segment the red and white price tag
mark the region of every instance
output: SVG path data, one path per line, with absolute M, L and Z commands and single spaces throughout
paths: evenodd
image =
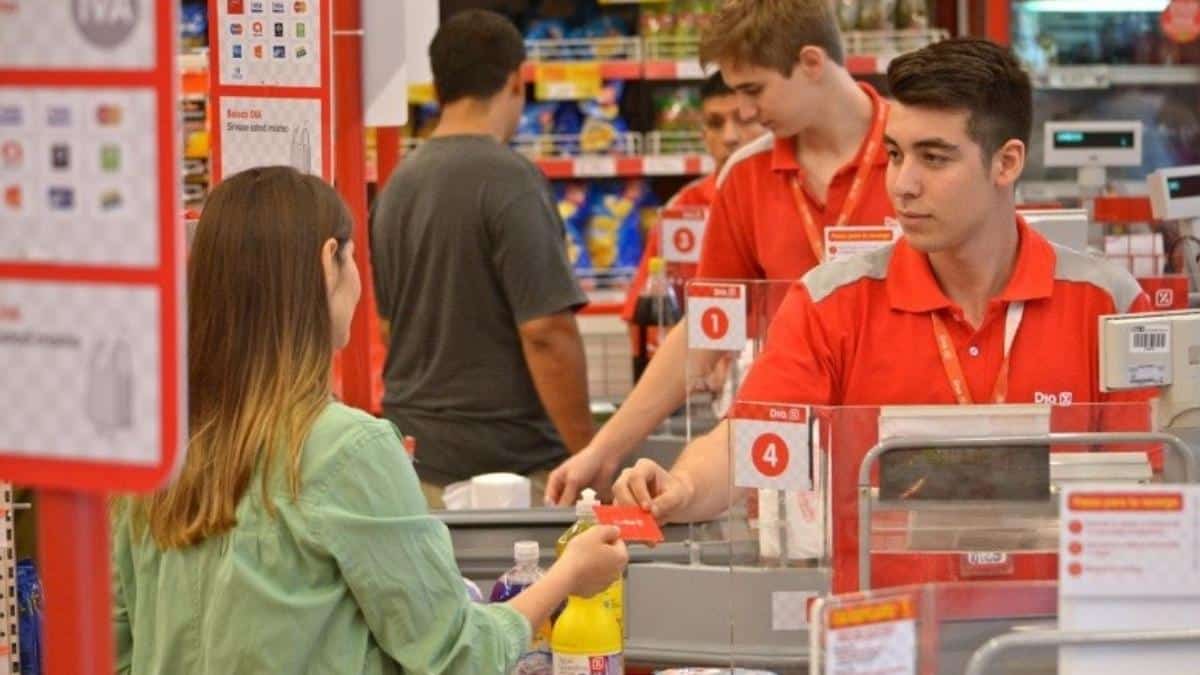
M 737 487 L 764 488 L 787 490 L 810 490 L 808 412 L 807 407 L 765 404 L 737 403 L 731 415 L 731 444 L 734 454 L 734 482 Z
M 684 209 L 668 209 L 663 211 L 661 229 L 663 238 L 662 247 L 664 261 L 671 263 L 698 263 L 707 219 L 707 210 L 701 207 Z
M 741 351 L 747 342 L 746 319 L 747 304 L 745 287 L 741 284 L 697 282 L 687 286 L 688 345 L 689 349 L 702 349 L 732 351 Z

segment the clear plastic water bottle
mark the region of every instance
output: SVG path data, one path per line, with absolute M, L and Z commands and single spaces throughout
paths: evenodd
M 504 602 L 514 597 L 540 579 L 544 574 L 544 570 L 538 566 L 540 555 L 540 547 L 536 541 L 519 541 L 514 544 L 515 566 L 499 578 L 493 587 L 490 598 L 491 602 Z M 553 664 L 550 644 L 551 626 L 548 620 L 544 625 L 535 627 L 529 650 L 520 657 L 513 671 L 513 675 L 553 675 Z

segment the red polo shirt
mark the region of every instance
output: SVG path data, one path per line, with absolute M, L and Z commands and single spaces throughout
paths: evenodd
M 793 178 L 798 177 L 803 185 L 805 174 L 797 158 L 795 138 L 777 139 L 768 134 L 742 148 L 731 157 L 719 175 L 717 196 L 708 220 L 698 273 L 703 278 L 797 280 L 818 264 L 801 219 L 792 187 Z M 823 204 L 804 189 L 803 194 L 820 232 L 837 221 L 861 163 L 871 163 L 861 200 L 849 216 L 848 225 L 879 225 L 894 213 L 886 188 L 887 150 L 881 142 L 872 157 L 865 157 L 870 138 L 882 139 L 885 119 L 872 126 L 857 155 L 833 176 Z M 865 83 L 859 83 L 877 111 L 883 102 L 875 90 Z
M 1002 294 L 991 301 L 978 331 L 964 320 L 962 310 L 941 292 L 926 255 L 910 247 L 905 240 L 875 252 L 819 266 L 794 285 L 771 326 L 765 352 L 753 367 L 738 396 L 745 400 L 842 406 L 857 405 L 957 404 L 936 344 L 931 314 L 937 312 L 948 329 L 974 402 L 989 402 L 1002 362 L 1007 307 L 1011 302 L 1024 301 L 1024 313 L 1012 347 L 1007 403 L 1050 402 L 1081 403 L 1148 399 L 1152 391 L 1103 394 L 1099 391 L 1097 318 L 1104 314 L 1149 311 L 1152 305 L 1133 277 L 1113 264 L 1050 244 L 1018 218 L 1019 248 L 1012 276 Z
M 644 288 L 648 274 L 648 265 L 651 258 L 660 256 L 661 242 L 660 225 L 656 222 L 649 232 L 644 248 L 644 252 L 634 277 L 628 290 L 621 316 L 625 322 L 632 322 L 638 297 Z M 716 195 L 716 174 L 714 173 L 697 179 L 687 184 L 668 201 L 666 208 L 689 206 L 710 207 Z M 688 264 L 685 269 L 680 270 L 687 279 L 694 275 L 694 266 Z

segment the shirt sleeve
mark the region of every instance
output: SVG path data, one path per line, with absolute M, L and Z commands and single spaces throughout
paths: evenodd
M 565 242 L 565 228 L 543 189 L 537 188 L 527 190 L 502 206 L 488 224 L 492 247 L 491 254 L 492 264 L 518 324 L 541 317 L 579 308 L 587 303 L 587 298 L 579 286 L 567 258 Z
M 470 602 L 454 559 L 450 537 L 445 525 L 429 515 L 414 471 L 394 427 L 382 421 L 349 442 L 328 472 L 328 481 L 301 495 L 312 515 L 314 539 L 334 556 L 377 644 L 407 672 L 452 674 L 507 674 L 530 642 L 531 630 L 527 619 L 506 604 L 481 605 Z
M 697 277 L 708 279 L 756 279 L 764 277 L 763 271 L 756 261 L 749 235 L 750 223 L 732 205 L 737 203 L 736 196 L 731 194 L 734 185 L 727 183 L 719 189 L 709 214 L 704 236 Z
M 130 534 L 127 514 L 128 506 L 120 503 L 114 510 L 111 564 L 113 615 L 116 663 L 116 674 L 126 675 L 132 672 L 133 643 L 131 622 L 129 614 L 129 604 L 126 600 L 126 591 L 125 578 L 131 574 L 133 565 L 130 544 Z
M 841 370 L 838 360 L 838 352 L 831 347 L 824 326 L 807 290 L 802 283 L 795 283 L 783 301 L 769 329 L 765 350 L 752 367 L 738 394 L 738 400 L 771 403 L 789 403 L 809 405 L 835 405 L 841 396 L 837 382 Z

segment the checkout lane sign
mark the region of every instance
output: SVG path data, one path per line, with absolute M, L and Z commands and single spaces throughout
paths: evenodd
M 687 285 L 687 309 L 688 345 L 689 349 L 740 351 L 747 342 L 746 316 L 747 310 L 746 288 L 743 284 L 727 283 L 692 282 Z
M 731 447 L 734 454 L 734 478 L 736 487 L 788 490 L 811 490 L 809 446 L 809 421 L 811 417 L 808 407 L 800 406 L 738 402 L 730 414 Z

